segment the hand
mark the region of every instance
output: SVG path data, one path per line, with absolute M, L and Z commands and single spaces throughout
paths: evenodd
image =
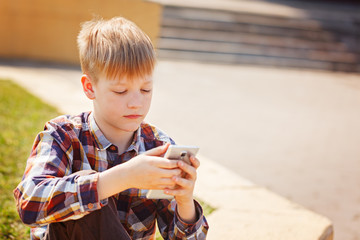
M 172 177 L 180 175 L 182 171 L 178 167 L 178 160 L 169 160 L 161 157 L 166 151 L 169 145 L 168 143 L 166 145 L 155 148 L 135 157 L 127 162 L 113 167 L 103 172 L 99 173 L 98 178 L 98 184 L 97 188 L 98 194 L 100 200 L 105 199 L 129 188 L 154 189 L 158 189 L 173 188 L 176 184 L 172 179 Z
M 177 188 L 173 189 L 169 188 L 165 189 L 165 193 L 171 195 L 175 196 L 175 198 L 178 204 L 182 203 L 182 202 L 186 203 L 194 201 L 193 200 L 193 192 L 195 184 L 195 182 L 197 178 L 197 173 L 196 171 L 200 164 L 199 160 L 192 155 L 193 156 L 190 156 L 191 165 L 185 162 L 180 160 L 177 162 L 177 166 L 185 173 L 180 176 L 178 175 L 173 176 L 172 179 L 177 185 Z
M 128 171 L 129 180 L 128 183 L 131 188 L 150 189 L 159 189 L 174 188 L 176 184 L 173 180 L 174 177 L 180 176 L 182 171 L 178 168 L 178 160 L 171 160 L 161 157 L 165 153 L 169 146 L 167 143 L 166 145 L 155 148 L 135 157 L 124 164 Z
M 197 180 L 197 173 L 196 171 L 200 164 L 199 160 L 193 156 L 190 156 L 191 165 L 183 161 L 178 161 L 177 165 L 185 174 L 181 176 L 173 176 L 172 179 L 177 185 L 177 188 L 173 189 L 168 188 L 164 190 L 165 193 L 171 195 L 175 196 L 176 201 L 178 205 L 178 212 L 180 217 L 185 221 L 191 223 L 196 220 L 196 214 L 195 207 L 193 199 L 193 194 L 196 178 Z

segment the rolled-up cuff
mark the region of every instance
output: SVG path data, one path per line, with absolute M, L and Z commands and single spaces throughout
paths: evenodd
M 195 199 L 194 201 L 197 219 L 195 222 L 190 224 L 183 221 L 180 217 L 177 210 L 177 206 L 176 208 L 175 215 L 175 224 L 179 231 L 183 233 L 186 236 L 192 235 L 192 234 L 196 233 L 199 228 L 200 230 L 202 223 L 203 225 L 203 211 L 201 206 Z
M 99 173 L 95 171 L 89 171 L 86 170 L 75 173 L 79 176 L 76 178 L 77 186 L 77 194 L 80 206 L 80 211 L 83 212 L 87 212 L 94 211 L 99 209 L 103 206 L 107 204 L 107 199 L 102 201 L 100 201 L 98 195 L 97 186 L 99 175 Z

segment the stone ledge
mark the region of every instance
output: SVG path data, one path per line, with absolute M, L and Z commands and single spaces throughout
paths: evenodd
M 330 220 L 282 197 L 262 187 L 258 186 L 247 180 L 242 178 L 223 167 L 200 155 L 201 166 L 198 171 L 198 178 L 195 193 L 199 197 L 206 202 L 218 209 L 209 216 L 207 216 L 210 226 L 208 239 L 248 239 L 255 240 L 259 239 L 276 240 L 286 240 L 290 239 L 295 240 L 333 240 L 333 228 Z

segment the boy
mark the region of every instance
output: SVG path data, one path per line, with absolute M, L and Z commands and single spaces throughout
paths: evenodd
M 155 54 L 150 39 L 133 23 L 123 18 L 115 18 L 108 20 L 94 20 L 83 24 L 78 39 L 80 58 L 83 74 L 81 81 L 85 95 L 93 101 L 93 112 L 83 113 L 77 116 L 61 116 L 48 122 L 43 131 L 39 133 L 35 141 L 22 181 L 14 191 L 20 217 L 24 223 L 32 227 L 31 232 L 32 239 L 154 239 L 155 220 L 164 239 L 205 239 L 208 227 L 200 205 L 193 198 L 193 192 L 199 161 L 192 155 L 190 165 L 178 160 L 169 160 L 162 157 L 170 144 L 174 144 L 170 138 L 155 127 L 143 122 L 150 106 L 153 85 L 152 77 L 155 61 Z M 146 191 L 139 189 L 162 189 L 167 194 L 175 196 L 175 200 L 151 200 L 145 198 Z

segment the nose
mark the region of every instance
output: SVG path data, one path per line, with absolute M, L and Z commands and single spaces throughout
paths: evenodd
M 134 109 L 141 108 L 142 104 L 143 97 L 141 93 L 134 93 L 132 94 L 131 94 L 130 98 L 127 105 L 128 105 L 128 108 Z

